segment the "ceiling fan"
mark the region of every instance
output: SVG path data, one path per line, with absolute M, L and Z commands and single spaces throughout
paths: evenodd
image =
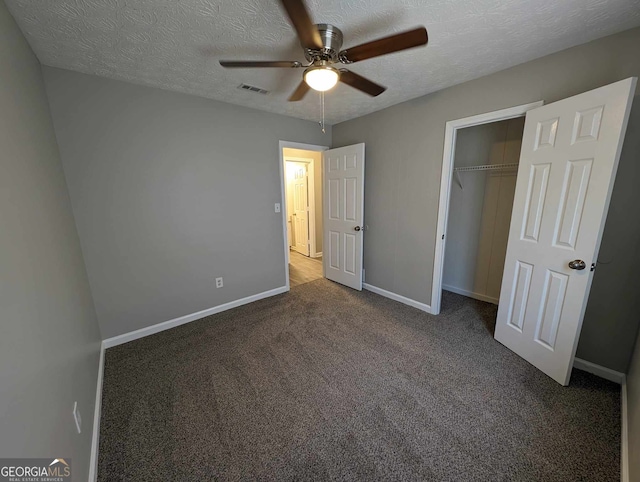
M 303 79 L 288 101 L 300 101 L 311 88 L 318 91 L 327 91 L 336 85 L 339 81 L 372 96 L 380 95 L 386 88 L 347 69 L 333 67 L 337 63 L 348 64 L 427 44 L 428 38 L 426 28 L 422 27 L 362 44 L 342 51 L 343 33 L 336 27 L 329 24 L 313 24 L 303 0 L 280 0 L 298 34 L 308 65 L 295 61 L 220 61 L 220 65 L 227 68 L 305 68 Z

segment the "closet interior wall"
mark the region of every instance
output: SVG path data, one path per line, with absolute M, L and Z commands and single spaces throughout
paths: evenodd
M 517 168 L 508 168 L 496 170 L 461 171 L 454 175 L 451 191 L 445 254 L 443 281 L 443 289 L 497 304 L 499 298 L 515 189 Z M 524 117 L 462 129 L 457 132 L 455 149 L 454 168 L 502 164 L 517 164 L 519 160 L 524 124 Z

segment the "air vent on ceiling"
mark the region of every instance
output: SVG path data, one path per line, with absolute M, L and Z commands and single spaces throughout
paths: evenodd
M 246 84 L 241 84 L 237 87 L 240 89 L 246 90 L 264 95 L 269 94 L 269 91 L 253 86 Z

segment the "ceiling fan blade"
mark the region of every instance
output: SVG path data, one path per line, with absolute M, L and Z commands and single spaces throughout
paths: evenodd
M 293 102 L 302 100 L 303 98 L 307 93 L 310 89 L 310 88 L 306 82 L 303 79 L 294 92 L 289 98 L 288 101 Z
M 271 68 L 275 67 L 282 68 L 297 68 L 302 66 L 301 62 L 293 61 L 229 61 L 221 60 L 219 62 L 221 66 L 228 68 L 262 68 L 266 67 Z
M 340 69 L 340 82 L 344 83 L 354 88 L 366 93 L 371 96 L 378 96 L 386 90 L 386 87 L 377 84 L 355 73 L 345 69 Z
M 347 63 L 355 62 L 399 51 L 416 47 L 426 45 L 428 41 L 428 36 L 426 28 L 422 27 L 405 32 L 369 42 L 341 51 L 339 55 L 342 62 Z
M 303 47 L 311 49 L 323 49 L 322 40 L 317 28 L 312 22 L 305 4 L 303 0 L 279 0 L 286 11 L 297 33 Z

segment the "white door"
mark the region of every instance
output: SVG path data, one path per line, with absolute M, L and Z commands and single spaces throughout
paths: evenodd
M 305 164 L 295 164 L 293 187 L 293 207 L 294 245 L 294 250 L 306 256 L 309 256 L 309 233 L 308 210 L 308 182 L 307 169 Z
M 362 290 L 363 221 L 364 213 L 364 143 L 328 150 L 323 152 L 324 180 L 324 206 L 323 213 L 324 225 L 323 258 L 325 277 L 357 290 Z
M 568 385 L 593 274 L 591 268 L 596 261 L 636 83 L 636 78 L 631 78 L 529 111 L 526 119 L 495 334 L 496 339 L 561 384 Z

